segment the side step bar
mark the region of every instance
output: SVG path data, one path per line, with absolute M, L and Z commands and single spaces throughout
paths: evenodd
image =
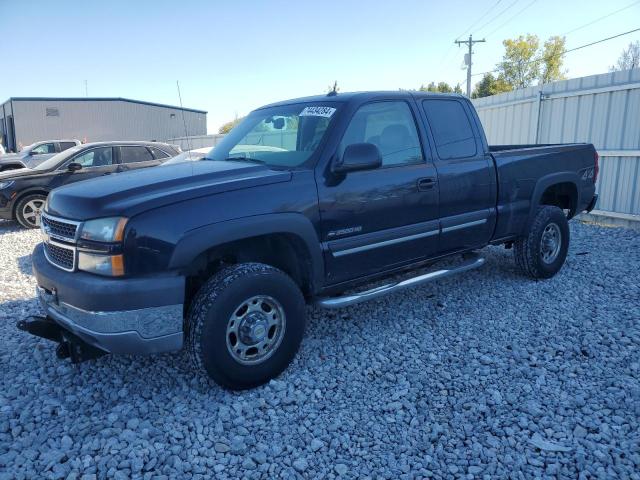
M 464 256 L 465 260 L 461 264 L 447 268 L 433 271 L 414 277 L 409 278 L 395 283 L 390 283 L 362 292 L 336 297 L 321 298 L 316 301 L 316 305 L 322 308 L 331 309 L 335 309 L 349 306 L 373 299 L 411 287 L 431 282 L 480 267 L 485 263 L 485 259 L 474 253 Z

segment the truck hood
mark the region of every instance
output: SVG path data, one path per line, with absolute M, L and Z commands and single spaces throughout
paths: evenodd
M 53 190 L 49 197 L 47 212 L 53 215 L 80 221 L 95 218 L 114 216 L 122 216 L 131 217 L 148 210 L 194 198 L 212 195 L 223 192 L 288 181 L 292 178 L 289 171 L 275 171 L 264 166 L 246 162 L 205 160 L 197 162 L 189 162 L 116 174 L 76 183 Z

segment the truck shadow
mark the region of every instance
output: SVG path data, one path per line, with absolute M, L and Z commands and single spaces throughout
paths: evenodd
M 15 221 L 4 220 L 0 220 L 0 234 L 17 231 L 21 228 L 19 224 Z
M 27 254 L 17 258 L 18 267 L 21 273 L 29 276 L 33 276 L 32 263 L 32 259 L 31 254 Z

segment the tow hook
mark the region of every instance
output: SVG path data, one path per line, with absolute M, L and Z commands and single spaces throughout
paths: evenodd
M 48 317 L 38 316 L 30 316 L 22 320 L 18 321 L 16 325 L 18 329 L 39 337 L 59 343 L 56 349 L 56 356 L 60 359 L 70 358 L 71 362 L 75 364 L 100 357 L 108 353 L 89 344 L 65 329 Z

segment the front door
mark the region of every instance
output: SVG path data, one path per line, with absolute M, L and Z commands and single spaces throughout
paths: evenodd
M 336 154 L 338 158 L 349 144 L 365 142 L 376 144 L 382 153 L 382 166 L 378 169 L 348 173 L 341 176 L 332 175 L 318 178 L 322 235 L 329 282 L 333 284 L 397 267 L 432 255 L 437 251 L 438 235 L 438 187 L 435 168 L 423 149 L 416 124 L 416 113 L 410 100 L 386 100 L 368 103 L 359 107 L 353 115 L 346 129 Z
M 75 182 L 110 174 L 116 172 L 118 167 L 114 160 L 113 149 L 111 146 L 96 147 L 82 152 L 69 160 L 60 168 L 66 172 L 56 177 L 56 185 L 52 185 L 53 188 Z M 72 172 L 66 170 L 69 163 L 79 163 L 83 168 Z

